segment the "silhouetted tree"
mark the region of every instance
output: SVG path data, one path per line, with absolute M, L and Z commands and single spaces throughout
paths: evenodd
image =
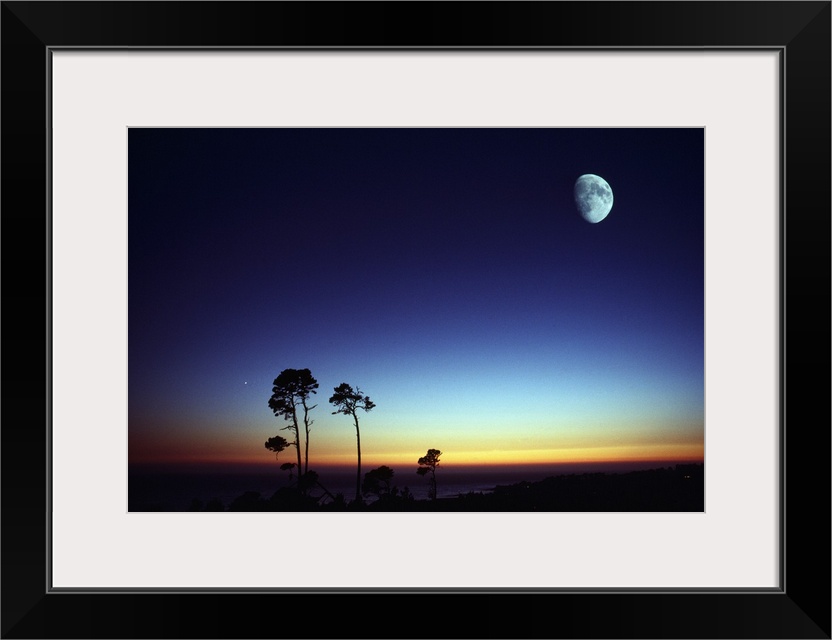
M 277 460 L 279 456 L 279 453 L 285 450 L 289 446 L 289 442 L 283 437 L 278 435 L 268 439 L 265 443 L 265 448 L 274 452 Z M 282 470 L 290 469 L 289 480 L 291 484 L 292 476 L 291 469 L 295 467 L 295 463 L 283 463 L 279 468 Z
M 221 500 L 217 497 L 213 497 L 206 505 L 205 511 L 212 512 L 220 512 L 225 510 L 224 506 Z
M 286 462 L 288 463 L 284 463 L 280 466 L 280 470 L 286 471 L 287 469 L 289 472 L 289 481 L 291 485 L 293 477 L 293 470 L 296 466 L 296 463 L 292 463 Z
M 365 495 L 374 495 L 380 499 L 383 496 L 389 496 L 391 491 L 390 484 L 394 474 L 393 470 L 387 466 L 383 465 L 364 474 L 363 489 Z
M 282 417 L 291 424 L 283 428 L 294 432 L 295 438 L 294 445 L 297 451 L 297 460 L 298 474 L 303 469 L 308 473 L 308 454 L 310 426 L 314 423 L 309 418 L 309 412 L 318 405 L 308 406 L 308 400 L 311 394 L 315 394 L 319 385 L 308 369 L 284 369 L 273 382 L 273 392 L 268 404 L 275 416 Z M 303 410 L 303 421 L 305 429 L 305 468 L 301 464 L 300 428 L 297 415 L 299 405 Z
M 417 469 L 416 473 L 423 476 L 431 473 L 430 482 L 429 497 L 435 501 L 437 495 L 435 471 L 439 465 L 440 459 L 439 457 L 442 452 L 436 449 L 429 449 L 424 457 L 418 458 L 418 464 L 420 465 Z
M 289 442 L 283 437 L 279 435 L 268 439 L 265 443 L 265 448 L 271 451 L 275 452 L 277 458 L 279 453 L 286 449 L 289 445 Z
M 336 407 L 333 415 L 339 413 L 352 416 L 356 430 L 357 444 L 357 459 L 356 494 L 355 498 L 356 502 L 361 501 L 361 457 L 359 423 L 357 415 L 357 409 L 363 409 L 366 413 L 375 407 L 375 405 L 368 396 L 363 395 L 357 387 L 354 390 L 348 383 L 343 383 L 334 389 L 334 394 L 328 401 Z

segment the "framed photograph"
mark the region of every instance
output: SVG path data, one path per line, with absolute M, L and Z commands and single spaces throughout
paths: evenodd
M 219 511 L 253 513 L 668 512 L 704 512 L 705 128 L 456 127 L 138 128 L 128 130 L 128 509 L 131 513 Z M 214 408 L 207 416 L 195 410 L 193 393 L 202 398 L 207 388 Z
M 464 637 L 830 638 L 829 462 L 830 2 L 659 3 L 82 3 L 2 3 L 3 100 L 4 354 L 2 637 L 407 637 L 450 634 L 465 619 Z M 317 615 L 358 601 L 365 612 L 381 603 L 430 611 L 430 628 L 390 629 L 386 615 Z M 299 616 L 265 614 L 289 601 Z

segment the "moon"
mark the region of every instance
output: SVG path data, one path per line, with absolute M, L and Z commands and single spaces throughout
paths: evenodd
M 613 207 L 613 193 L 609 184 L 602 178 L 593 174 L 584 174 L 579 177 L 575 183 L 574 190 L 575 203 L 582 217 L 588 222 L 597 223 L 605 219 Z

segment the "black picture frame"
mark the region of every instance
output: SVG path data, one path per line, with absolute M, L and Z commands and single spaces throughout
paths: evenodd
M 830 614 L 830 76 L 830 2 L 72 2 L 3 2 L 2 7 L 2 341 L 2 471 L 1 614 L 3 638 L 196 638 L 322 637 L 685 638 L 830 638 Z M 49 117 L 48 100 L 50 50 L 63 47 L 100 48 L 150 47 L 507 48 L 539 47 L 628 49 L 767 49 L 779 51 L 781 66 L 781 178 L 786 187 L 781 196 L 781 292 L 781 448 L 782 548 L 779 590 L 686 590 L 638 592 L 468 592 L 152 593 L 53 593 L 48 586 L 48 459 L 49 393 L 48 306 Z

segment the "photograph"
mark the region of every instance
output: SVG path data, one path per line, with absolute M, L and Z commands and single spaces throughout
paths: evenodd
M 705 128 L 526 128 L 171 128 L 137 127 L 128 129 L 128 403 L 129 511 L 239 512 L 338 511 L 704 512 L 705 433 L 704 330 L 705 270 Z

